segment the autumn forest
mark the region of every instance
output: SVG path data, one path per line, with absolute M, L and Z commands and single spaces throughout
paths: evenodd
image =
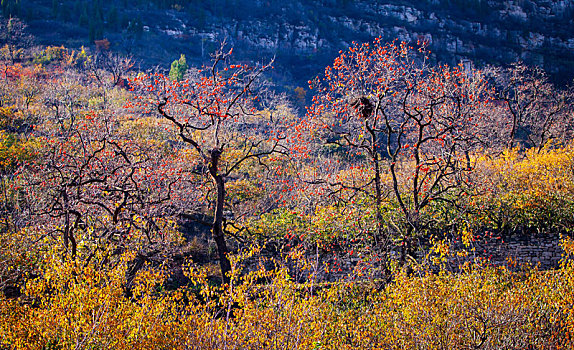
M 518 62 L 504 66 L 444 65 L 433 59 L 426 42 L 382 41 L 352 44 L 294 95 L 286 95 L 269 77 L 274 68 L 273 59 L 253 64 L 235 59 L 232 46 L 224 42 L 212 52 L 210 64 L 194 67 L 183 55 L 169 67 L 139 70 L 132 58 L 114 52 L 106 38 L 85 49 L 32 45 L 24 24 L 14 17 L 1 22 L 0 82 L 0 349 L 574 349 L 574 91 L 568 86 L 555 86 L 544 70 Z M 487 240 L 497 246 L 516 237 L 543 237 L 556 234 L 562 255 L 550 269 L 509 255 L 499 262 L 477 243 Z

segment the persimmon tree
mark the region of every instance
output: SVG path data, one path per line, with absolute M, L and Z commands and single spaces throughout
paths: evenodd
M 19 241 L 18 253 L 35 255 L 52 248 L 75 260 L 91 260 L 104 255 L 104 260 L 115 261 L 124 250 L 136 250 L 138 254 L 134 266 L 145 260 L 152 260 L 171 251 L 180 242 L 172 216 L 177 186 L 188 185 L 179 182 L 182 171 L 175 151 L 156 133 L 149 132 L 160 128 L 155 120 L 135 124 L 130 115 L 120 114 L 111 109 L 127 91 L 118 88 L 109 90 L 111 98 L 107 108 L 101 102 L 101 93 L 94 82 L 94 77 L 56 63 L 46 67 L 15 65 L 8 66 L 7 74 L 2 81 L 3 104 L 0 108 L 1 129 L 2 205 L 0 209 L 2 228 L 6 233 L 6 240 Z M 23 271 L 18 264 L 12 269 L 22 276 Z M 32 265 L 23 258 L 18 260 L 28 267 Z
M 71 120 L 59 121 L 49 119 L 35 128 L 35 134 L 38 147 L 35 159 L 21 168 L 17 184 L 26 195 L 25 210 L 28 214 L 30 226 L 41 230 L 45 236 L 60 240 L 63 244 L 66 254 L 74 258 L 91 259 L 98 251 L 107 250 L 120 252 L 127 248 L 139 250 L 143 254 L 155 254 L 168 245 L 173 237 L 173 224 L 170 220 L 169 204 L 181 171 L 172 160 L 172 154 L 164 148 L 158 147 L 159 142 L 138 139 L 122 126 L 122 121 L 112 115 L 82 111 Z
M 375 209 L 376 230 L 372 233 L 375 244 L 385 250 L 390 248 L 391 241 L 398 233 L 402 239 L 403 257 L 409 251 L 412 237 L 431 228 L 435 220 L 431 217 L 422 215 L 425 208 L 440 201 L 456 206 L 456 200 L 465 194 L 465 174 L 472 170 L 471 151 L 480 145 L 481 135 L 485 130 L 485 109 L 487 105 L 488 86 L 479 71 L 465 71 L 462 67 L 430 66 L 424 48 L 415 49 L 404 43 L 382 44 L 379 38 L 371 44 L 355 44 L 336 58 L 332 66 L 326 67 L 324 76 L 315 80 L 311 86 L 317 92 L 309 109 L 306 128 L 337 156 L 337 160 L 324 155 L 317 158 L 323 173 L 307 177 L 306 182 L 324 186 L 326 192 L 348 202 L 361 195 L 369 201 Z M 353 169 L 354 173 L 349 177 L 348 169 Z
M 258 79 L 264 71 L 270 68 L 271 63 L 254 67 L 241 64 L 229 64 L 228 59 L 232 52 L 224 50 L 223 46 L 213 56 L 212 66 L 189 71 L 185 79 L 178 81 L 159 73 L 140 75 L 131 82 L 135 85 L 137 100 L 135 105 L 143 108 L 143 113 L 155 111 L 162 118 L 171 123 L 173 132 L 182 144 L 192 150 L 198 163 L 189 163 L 196 173 L 212 180 L 210 186 L 206 188 L 205 205 L 213 214 L 212 231 L 213 238 L 217 246 L 222 276 L 225 283 L 229 280 L 228 274 L 231 267 L 227 256 L 228 250 L 224 233 L 224 223 L 228 220 L 224 216 L 228 200 L 226 182 L 250 178 L 250 168 L 264 166 L 270 155 L 286 153 L 284 142 L 286 136 L 280 125 L 281 120 L 274 119 L 272 113 L 258 113 L 258 108 L 262 105 L 260 99 L 262 85 Z

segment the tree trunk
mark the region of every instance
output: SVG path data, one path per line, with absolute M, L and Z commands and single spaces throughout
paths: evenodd
M 408 255 L 409 256 L 411 256 L 412 252 L 411 242 L 411 238 L 413 231 L 416 231 L 416 229 L 410 222 L 407 228 L 407 232 L 401 243 L 401 252 L 400 261 L 402 265 L 406 264 Z
M 374 236 L 374 244 L 386 252 L 389 248 L 388 243 L 388 237 L 383 237 L 383 232 L 384 220 L 381 212 L 382 198 L 381 180 L 379 158 L 379 149 L 377 140 L 377 136 L 374 129 L 369 125 L 367 120 L 364 125 L 371 136 L 371 147 L 370 151 L 372 159 L 375 174 L 375 178 L 376 210 L 377 230 Z
M 71 256 L 73 259 L 76 255 L 77 247 L 77 243 L 73 234 L 74 226 L 71 222 L 70 217 L 71 213 L 69 207 L 69 202 L 67 193 L 65 188 L 63 192 L 63 204 L 66 211 L 65 214 L 65 225 L 63 235 L 63 243 L 67 254 L 70 243 L 71 245 Z
M 218 172 L 218 162 L 222 152 L 220 149 L 215 148 L 210 153 L 209 171 L 216 187 L 216 191 L 217 195 L 214 216 L 214 220 L 212 226 L 212 234 L 217 246 L 220 263 L 220 266 L 223 283 L 229 283 L 229 273 L 231 270 L 231 265 L 227 255 L 228 251 L 225 240 L 223 229 L 223 213 L 225 197 L 225 192 L 224 179 Z
M 377 228 L 377 232 L 375 238 L 375 244 L 377 245 L 382 244 L 382 247 L 385 251 L 389 249 L 387 237 L 383 238 L 383 228 L 384 222 L 383 217 L 381 211 L 382 199 L 381 180 L 380 175 L 379 160 L 379 156 L 376 149 L 376 146 L 373 146 L 373 165 L 375 172 L 375 180 L 376 202 L 376 210 Z

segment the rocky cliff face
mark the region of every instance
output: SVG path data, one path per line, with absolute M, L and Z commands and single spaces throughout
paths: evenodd
M 266 0 L 220 0 L 216 1 L 196 0 L 192 1 L 169 1 L 161 7 L 154 2 L 138 1 L 138 6 L 125 7 L 122 13 L 128 20 L 127 28 L 116 32 L 107 30 L 104 34 L 119 48 L 129 46 L 132 52 L 149 64 L 168 63 L 183 53 L 192 61 L 201 62 L 217 46 L 217 42 L 224 39 L 234 46 L 240 60 L 255 61 L 273 56 L 277 57 L 278 70 L 274 73 L 283 85 L 299 85 L 322 70 L 337 54 L 339 50 L 347 48 L 352 41 L 368 41 L 381 35 L 385 41 L 399 40 L 411 42 L 427 42 L 436 61 L 453 64 L 469 58 L 479 66 L 485 64 L 503 64 L 522 59 L 529 64 L 541 66 L 560 83 L 571 81 L 574 76 L 574 0 L 512 0 L 498 1 L 476 0 L 424 0 L 412 2 L 398 0 L 380 1 L 356 0 L 294 0 L 290 1 Z M 132 33 L 136 22 L 142 31 L 126 45 L 126 36 Z

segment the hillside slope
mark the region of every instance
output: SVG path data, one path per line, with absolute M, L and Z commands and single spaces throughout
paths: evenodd
M 522 0 L 491 1 L 481 0 L 427 0 L 414 3 L 400 0 L 381 1 L 317 0 L 306 1 L 250 0 L 127 0 L 117 1 L 21 0 L 16 8 L 4 10 L 24 18 L 40 44 L 76 46 L 89 45 L 96 39 L 109 38 L 113 49 L 134 55 L 144 67 L 159 65 L 166 67 L 183 52 L 194 65 L 207 60 L 211 51 L 224 39 L 235 47 L 238 60 L 257 61 L 277 57 L 275 78 L 282 86 L 306 86 L 305 82 L 318 73 L 333 59 L 338 51 L 347 47 L 353 41 L 366 41 L 381 35 L 387 42 L 396 39 L 414 42 L 423 41 L 428 43 L 435 59 L 443 63 L 455 64 L 464 59 L 471 59 L 477 64 L 502 64 L 518 60 L 543 67 L 558 83 L 568 83 L 574 76 L 574 1 Z

